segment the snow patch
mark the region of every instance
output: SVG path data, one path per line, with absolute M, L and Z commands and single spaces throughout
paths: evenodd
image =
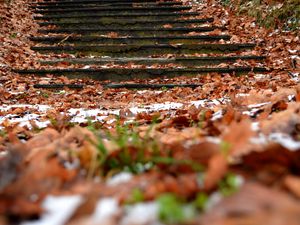
M 75 195 L 71 196 L 47 196 L 42 205 L 45 211 L 40 220 L 36 221 L 31 221 L 22 223 L 22 225 L 62 225 L 66 223 L 68 221 L 75 211 L 83 201 L 83 200 L 82 196 L 78 195 Z
M 158 218 L 158 210 L 159 208 L 157 203 L 155 202 L 148 202 L 146 203 L 139 203 L 125 208 L 125 216 L 122 220 L 120 224 L 123 225 L 145 225 L 152 224 L 159 225 Z
M 0 116 L 0 124 L 2 124 L 5 120 L 9 120 L 10 123 L 20 123 L 20 126 L 26 126 L 30 129 L 32 127 L 29 121 L 34 121 L 36 125 L 40 128 L 45 128 L 51 122 L 47 120 L 45 121 L 40 121 L 42 116 L 45 116 L 46 112 L 53 108 L 47 105 L 38 105 L 19 104 L 15 105 L 4 105 L 0 107 L 0 110 L 5 111 L 17 108 L 34 109 L 39 113 L 34 113 L 26 112 L 19 115 L 9 114 L 4 116 Z M 169 102 L 152 104 L 144 106 L 143 105 L 130 107 L 129 110 L 132 118 L 139 113 L 148 112 L 148 113 L 158 111 L 174 110 L 182 108 L 186 106 L 194 106 L 198 108 L 203 107 L 212 108 L 219 105 L 224 104 L 231 100 L 227 98 L 221 98 L 219 99 L 204 99 L 196 101 L 192 101 L 186 104 L 175 102 Z M 110 115 L 120 115 L 122 109 L 110 109 L 112 110 L 96 109 L 72 108 L 65 113 L 72 118 L 70 122 L 75 123 L 86 123 L 89 119 L 93 122 L 96 121 L 105 122 L 109 124 L 114 122 L 114 119 L 107 121 L 104 120 Z M 217 119 L 221 117 L 221 112 L 216 112 L 214 119 Z
M 252 104 L 248 105 L 248 108 L 252 109 L 253 108 L 259 108 L 266 105 L 271 104 L 271 102 L 263 102 L 265 103 Z
M 214 121 L 222 118 L 223 116 L 223 112 L 224 111 L 220 110 L 216 112 L 215 112 L 212 117 L 211 120 Z
M 95 210 L 91 218 L 93 224 L 107 224 L 105 223 L 109 221 L 115 216 L 116 216 L 120 209 L 119 206 L 118 201 L 114 198 L 102 198 L 104 199 L 100 199 L 96 205 Z
M 295 151 L 300 149 L 300 141 L 296 141 L 292 139 L 289 135 L 281 133 L 273 133 L 269 135 L 269 140 L 280 144 L 284 147 L 292 151 Z
M 256 137 L 254 137 L 250 139 L 250 142 L 254 144 L 261 145 L 265 145 L 271 142 L 273 142 L 277 143 L 281 145 L 287 149 L 291 151 L 296 151 L 300 149 L 300 141 L 295 141 L 290 135 L 282 133 L 271 133 L 271 134 L 267 136 L 261 133 Z
M 107 181 L 107 185 L 112 186 L 116 186 L 120 184 L 125 183 L 131 180 L 133 176 L 132 175 L 131 173 L 126 172 L 122 172 L 113 176 L 109 179 Z

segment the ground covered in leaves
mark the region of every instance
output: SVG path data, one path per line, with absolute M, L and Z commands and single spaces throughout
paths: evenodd
M 300 206 L 300 88 L 298 84 L 299 68 L 299 32 L 280 29 L 268 29 L 258 26 L 254 18 L 238 14 L 231 8 L 227 8 L 214 1 L 194 3 L 194 9 L 213 16 L 215 25 L 225 25 L 233 36 L 231 42 L 255 41 L 258 45 L 252 54 L 267 55 L 266 65 L 271 70 L 265 74 L 252 74 L 238 77 L 228 74 L 211 74 L 203 76 L 166 79 L 147 80 L 148 83 L 195 83 L 203 85 L 195 89 L 185 88 L 150 90 L 104 89 L 101 82 L 88 80 L 69 80 L 64 77 L 44 77 L 20 76 L 12 72 L 12 68 L 27 68 L 31 66 L 40 67 L 38 60 L 43 56 L 30 50 L 29 35 L 36 35 L 38 27 L 33 21 L 27 0 L 16 0 L 9 3 L 0 3 L 0 102 L 0 224 L 186 224 L 212 224 L 217 225 L 260 224 L 299 224 Z M 63 83 L 85 84 L 84 88 L 79 90 L 56 90 L 34 89 L 33 84 Z

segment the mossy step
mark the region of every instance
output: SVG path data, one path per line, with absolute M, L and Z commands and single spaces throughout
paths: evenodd
M 217 41 L 222 39 L 224 40 L 228 40 L 232 37 L 228 35 L 206 35 L 184 36 L 173 36 L 170 35 L 166 36 L 146 36 L 140 37 L 136 36 L 126 37 L 110 37 L 88 36 L 71 37 L 65 36 L 49 36 L 35 37 L 31 37 L 30 40 L 33 41 L 46 44 L 69 44 L 80 45 L 88 43 L 91 44 L 150 44 L 172 44 L 181 43 L 189 44 L 203 42 L 208 42 Z
M 133 18 L 137 17 L 145 19 L 151 17 L 149 18 L 163 19 L 170 18 L 174 18 L 190 16 L 197 16 L 200 14 L 196 12 L 176 12 L 156 13 L 126 13 L 119 12 L 121 13 L 109 13 L 105 14 L 97 13 L 83 13 L 79 15 L 66 15 L 62 14 L 58 15 L 38 16 L 34 16 L 35 21 L 36 20 L 57 20 L 78 21 L 84 21 L 81 19 L 86 19 L 86 18 L 90 19 L 101 18 L 110 18 L 110 21 L 119 20 L 119 19 L 128 18 Z M 66 19 L 71 19 L 69 20 Z
M 158 64 L 162 65 L 167 64 L 173 64 L 179 66 L 193 66 L 208 65 L 212 65 L 227 62 L 233 62 L 237 60 L 256 60 L 260 61 L 265 59 L 267 57 L 263 56 L 247 55 L 249 56 L 219 56 L 197 57 L 187 57 L 165 58 L 144 58 L 140 57 L 132 58 L 74 58 L 67 58 L 52 60 L 41 60 L 40 63 L 44 65 L 55 65 L 60 63 L 75 64 L 83 64 L 98 65 L 102 65 L 110 63 L 113 63 L 117 65 L 122 65 L 130 63 L 134 63 L 136 65 L 149 65 Z
M 113 44 L 107 45 L 81 45 L 73 46 L 69 45 L 51 46 L 40 46 L 32 47 L 31 49 L 41 52 L 62 53 L 67 53 L 84 55 L 103 56 L 111 56 L 115 57 L 128 56 L 149 56 L 159 54 L 183 54 L 206 53 L 221 53 L 239 51 L 247 49 L 251 49 L 255 47 L 255 44 L 250 44 L 245 44 L 179 44 L 175 45 L 169 44 L 135 45 L 136 44 L 120 45 Z
M 13 71 L 22 74 L 32 74 L 38 76 L 45 76 L 49 74 L 60 76 L 64 75 L 70 78 L 79 78 L 83 79 L 85 78 L 89 78 L 97 80 L 106 80 L 117 81 L 124 80 L 156 78 L 170 77 L 183 76 L 193 76 L 197 75 L 210 73 L 214 72 L 219 73 L 234 73 L 237 75 L 246 73 L 251 72 L 267 72 L 266 68 L 260 67 L 243 67 L 225 68 L 212 67 L 208 68 L 199 68 L 189 69 L 185 68 L 163 69 L 156 69 L 142 68 L 137 69 L 117 68 L 86 69 L 48 69 L 38 70 L 34 69 L 18 70 Z
M 61 14 L 61 13 L 68 14 L 68 15 L 77 13 L 86 12 L 92 13 L 97 12 L 116 12 L 114 11 L 125 13 L 123 12 L 127 12 L 134 11 L 132 12 L 141 11 L 146 11 L 144 12 L 154 11 L 158 12 L 159 11 L 177 11 L 188 10 L 192 8 L 191 6 L 152 6 L 132 7 L 121 6 L 117 7 L 98 7 L 100 6 L 94 7 L 89 7 L 87 8 L 83 6 L 84 7 L 76 8 L 56 9 L 38 10 L 34 10 L 35 13 L 50 15 Z
M 45 5 L 39 5 L 31 6 L 32 9 L 66 9 L 82 7 L 84 8 L 96 6 L 108 6 L 112 7 L 129 6 L 135 7 L 138 6 L 169 6 L 182 5 L 182 2 L 171 1 L 169 2 L 158 2 L 142 3 L 122 2 L 110 3 L 112 2 L 96 2 L 78 3 L 79 4 L 73 3 L 65 4 Z
M 38 30 L 39 33 L 46 34 L 53 33 L 57 34 L 61 33 L 72 34 L 107 34 L 113 32 L 118 34 L 119 35 L 128 35 L 132 36 L 133 35 L 143 36 L 152 35 L 167 35 L 182 34 L 186 34 L 190 32 L 207 32 L 212 31 L 216 29 L 220 29 L 224 31 L 225 27 L 206 26 L 204 27 L 183 27 L 161 28 L 150 27 L 136 28 L 62 28 L 52 29 Z
M 205 23 L 209 22 L 213 22 L 213 18 L 193 19 L 180 20 L 176 19 L 172 20 L 165 19 L 155 20 L 151 19 L 145 20 L 138 20 L 132 19 L 124 19 L 116 21 L 99 21 L 92 19 L 93 20 L 79 21 L 71 22 L 73 21 L 65 22 L 39 22 L 38 24 L 41 26 L 45 26 L 54 25 L 58 27 L 69 28 L 112 28 L 110 27 L 119 28 L 117 27 L 125 28 L 129 27 L 134 28 L 147 27 L 151 26 L 152 27 L 161 27 L 166 24 L 170 24 L 172 27 L 196 25 Z

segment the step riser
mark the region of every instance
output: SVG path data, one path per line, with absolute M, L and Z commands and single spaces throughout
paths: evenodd
M 19 73 L 26 74 L 34 74 L 38 76 L 45 76 L 46 74 L 50 74 L 58 76 L 65 76 L 71 79 L 86 79 L 88 78 L 98 80 L 107 80 L 120 81 L 136 79 L 147 79 L 162 78 L 166 77 L 166 78 L 182 76 L 189 76 L 204 75 L 208 73 L 214 72 L 225 73 L 233 73 L 236 75 L 240 75 L 251 71 L 258 72 L 265 72 L 265 70 L 260 68 L 256 69 L 248 68 L 238 69 L 232 68 L 212 68 L 214 69 L 192 70 L 166 70 L 162 69 L 150 70 L 126 70 L 122 69 L 93 71 L 80 72 L 72 71 L 63 71 L 51 72 L 47 71 L 44 73 L 28 73 L 19 71 Z
M 40 2 L 36 4 L 32 4 L 35 5 L 49 5 L 66 4 L 82 4 L 98 2 L 103 3 L 111 3 L 109 4 L 116 3 L 155 3 L 159 1 L 155 0 L 85 0 L 87 1 L 79 0 L 75 0 L 73 1 L 62 1 L 44 2 Z M 163 1 L 166 2 L 170 2 L 168 1 Z
M 108 29 L 112 27 L 113 27 L 116 29 L 121 29 L 128 28 L 126 29 L 135 28 L 139 28 L 150 27 L 150 26 L 153 28 L 164 28 L 162 27 L 166 24 L 164 23 L 159 23 L 159 22 L 155 24 L 146 22 L 147 23 L 138 23 L 131 25 L 132 24 L 127 25 L 117 24 L 103 24 L 103 25 L 98 23 L 96 24 L 85 24 L 87 25 L 81 24 L 65 24 L 54 25 L 58 28 L 56 29 L 81 29 L 83 30 L 87 28 L 92 29 Z M 182 27 L 187 28 L 192 26 L 195 27 L 199 24 L 193 23 L 172 23 L 171 27 Z M 46 32 L 41 32 L 44 33 Z
M 102 12 L 100 13 L 109 12 L 116 12 L 120 13 L 135 12 L 149 12 L 153 11 L 158 12 L 173 12 L 187 10 L 191 9 L 191 7 L 177 6 L 172 7 L 166 6 L 154 6 L 150 7 L 93 7 L 85 8 L 85 7 L 66 9 L 36 10 L 33 12 L 45 15 L 58 15 L 64 13 L 62 14 L 69 15 L 79 15 L 82 13 L 95 13 Z
M 31 48 L 42 53 L 61 53 L 78 54 L 87 56 L 91 55 L 98 56 L 107 56 L 120 57 L 127 56 L 125 57 L 133 56 L 137 57 L 142 56 L 147 56 L 159 54 L 184 54 L 207 53 L 226 53 L 233 52 L 241 50 L 249 49 L 249 47 L 225 46 L 214 46 L 204 45 L 199 47 L 191 46 L 193 47 L 181 46 L 176 47 L 170 46 L 149 47 L 145 46 L 130 47 L 112 46 L 103 46 L 99 47 L 91 46 L 69 46 L 65 47 L 65 46 L 50 47 L 46 48 L 42 47 L 35 47 Z
M 186 12 L 188 13 L 159 13 L 161 14 L 153 13 L 136 13 L 120 14 L 114 13 L 116 14 L 95 14 L 87 13 L 75 16 L 62 15 L 44 16 L 41 17 L 39 16 L 34 17 L 34 19 L 39 20 L 47 20 L 52 22 L 56 21 L 63 22 L 82 22 L 86 20 L 96 19 L 98 21 L 117 21 L 121 19 L 135 18 L 137 21 L 140 20 L 154 19 L 158 20 L 160 19 L 164 20 L 169 19 L 180 19 L 180 17 L 184 17 L 197 16 L 200 14 L 196 13 L 192 13 Z
M 59 28 L 71 28 L 75 29 L 96 28 L 100 29 L 101 28 L 124 28 L 141 28 L 145 27 L 162 28 L 165 24 L 169 24 L 173 27 L 185 27 L 196 26 L 205 23 L 210 22 L 212 21 L 192 21 L 194 20 L 186 21 L 180 21 L 178 22 L 170 20 L 162 20 L 160 21 L 143 21 L 139 22 L 131 21 L 121 21 L 113 23 L 107 23 L 93 22 L 95 21 L 84 23 L 49 23 L 47 22 L 43 23 L 39 23 L 40 26 L 45 26 L 54 25 Z
M 96 31 L 90 30 L 92 31 L 86 30 L 73 30 L 69 31 L 65 29 L 61 30 L 40 31 L 40 33 L 45 34 L 51 33 L 56 34 L 64 34 L 62 33 L 69 34 L 77 34 L 98 35 L 108 35 L 112 32 L 116 33 L 119 35 L 137 36 L 144 37 L 142 36 L 161 35 L 177 35 L 186 34 L 190 32 L 195 32 L 200 33 L 207 32 L 215 30 L 214 28 L 197 29 L 193 29 L 193 28 L 190 29 L 186 28 L 188 29 L 174 30 L 152 30 L 154 31 L 148 30 L 144 30 L 140 31 L 136 30 L 123 31 L 117 30 L 112 30 Z
M 148 6 L 178 6 L 183 5 L 179 2 L 165 2 L 159 3 L 138 3 L 140 4 L 134 3 L 129 3 L 123 2 L 125 3 L 96 3 L 76 4 L 62 4 L 43 6 L 32 6 L 31 8 L 39 10 L 40 9 L 64 9 L 77 8 L 82 7 L 80 8 L 97 7 L 116 7 L 129 6 L 134 7 L 139 6 L 143 7 Z
M 211 42 L 221 40 L 219 39 L 169 39 L 157 39 L 153 38 L 152 40 L 150 39 L 143 40 L 135 39 L 121 39 L 123 40 L 117 39 L 105 39 L 93 41 L 67 41 L 69 40 L 63 41 L 41 41 L 38 43 L 49 44 L 57 43 L 70 44 L 74 44 L 75 46 L 79 45 L 83 45 L 87 43 L 92 44 L 136 44 L 140 45 L 145 44 L 179 44 L 177 43 L 186 44 L 194 44 L 206 42 Z
M 157 89 L 168 88 L 183 87 L 196 88 L 203 85 L 199 84 L 152 84 L 130 83 L 126 83 L 124 84 L 108 84 L 103 87 L 108 88 L 118 89 L 122 88 L 133 89 Z
M 63 14 L 63 17 L 84 17 L 89 16 L 92 14 L 96 16 L 100 16 L 112 13 L 117 15 L 118 16 L 123 16 L 121 15 L 127 16 L 128 14 L 139 13 L 149 14 L 154 13 L 152 14 L 163 13 L 169 13 L 178 12 L 182 10 L 172 9 L 163 9 L 165 8 L 158 9 L 154 9 L 148 8 L 150 9 L 133 9 L 120 11 L 116 9 L 117 10 L 91 10 L 81 11 L 67 12 L 47 13 L 38 13 L 44 15 L 44 17 L 51 17 L 60 16 L 60 18 Z
M 41 61 L 40 63 L 43 65 L 52 65 L 54 66 L 63 62 L 65 63 L 72 64 L 97 65 L 103 65 L 111 63 L 113 63 L 117 65 L 123 66 L 129 63 L 133 63 L 136 65 L 146 65 L 148 66 L 156 64 L 164 65 L 171 64 L 175 66 L 184 66 L 193 67 L 211 65 L 216 65 L 222 63 L 234 62 L 238 60 L 239 59 L 233 58 L 228 58 L 224 57 L 223 59 L 201 59 L 195 60 L 189 59 L 191 60 L 183 59 L 178 59 L 150 60 L 129 60 L 131 59 L 125 60 L 97 60 L 99 61 L 93 60 L 74 60 L 52 61 Z M 264 57 L 258 58 L 253 57 L 253 58 L 247 60 L 253 60 L 260 61 L 264 59 Z M 244 59 L 245 62 L 247 59 Z

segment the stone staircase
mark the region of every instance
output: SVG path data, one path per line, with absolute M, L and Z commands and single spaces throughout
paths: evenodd
M 39 61 L 46 68 L 18 69 L 14 70 L 21 74 L 33 74 L 37 76 L 45 76 L 49 74 L 56 76 L 64 75 L 70 78 L 90 78 L 103 81 L 116 82 L 127 80 L 161 78 L 181 76 L 195 76 L 210 73 L 231 73 L 235 75 L 246 74 L 252 71 L 262 73 L 267 69 L 260 66 L 250 66 L 246 63 L 238 67 L 236 62 L 260 62 L 264 60 L 264 56 L 251 55 L 251 51 L 255 48 L 255 43 L 229 43 L 230 37 L 225 27 L 212 26 L 213 18 L 204 16 L 194 10 L 192 6 L 186 5 L 179 1 L 163 0 L 158 1 L 154 0 L 57 0 L 32 3 L 32 10 L 37 14 L 34 18 L 41 27 L 39 31 L 40 35 L 30 39 L 36 43 L 31 49 L 44 54 L 58 54 L 52 59 Z M 62 68 L 57 65 L 63 64 L 71 66 Z M 61 54 L 68 54 L 69 57 L 59 57 Z M 220 34 L 215 34 L 214 30 L 218 30 Z M 115 83 L 112 87 L 119 87 Z

